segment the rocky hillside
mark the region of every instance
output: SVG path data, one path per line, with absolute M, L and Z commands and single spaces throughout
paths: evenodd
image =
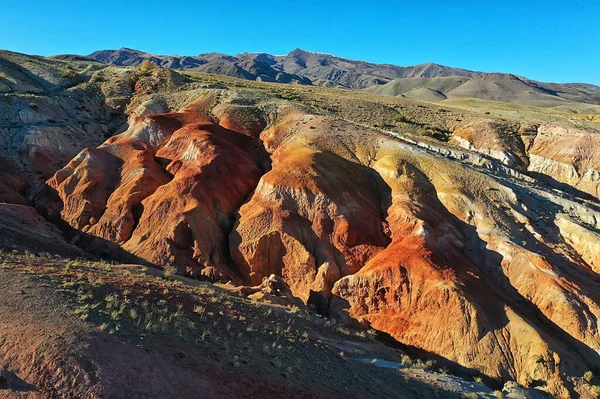
M 160 268 L 193 279 L 244 287 L 261 286 L 271 275 L 280 276 L 296 304 L 354 329 L 371 329 L 399 344 L 458 373 L 478 375 L 493 388 L 510 382 L 558 397 L 595 397 L 598 382 L 594 375 L 600 368 L 600 338 L 595 324 L 600 314 L 600 199 L 600 126 L 595 115 L 486 102 L 482 110 L 449 100 L 446 107 L 400 98 L 332 88 L 259 82 L 197 72 L 155 68 L 150 71 L 92 63 L 77 85 L 34 95 L 43 104 L 58 96 L 84 101 L 75 95 L 85 88 L 98 100 L 98 108 L 114 110 L 98 121 L 110 136 L 100 144 L 92 131 L 74 131 L 75 155 L 59 169 L 50 163 L 44 170 L 53 174 L 40 186 L 31 179 L 16 202 L 7 196 L 5 202 L 28 203 L 62 230 L 72 244 L 63 243 L 66 250 Z M 23 241 L 46 248 L 49 242 L 61 240 L 56 229 L 44 222 L 44 240 L 28 232 L 40 217 L 30 208 L 18 221 L 30 227 L 19 229 L 14 217 L 20 205 L 0 205 L 8 208 L 0 217 L 14 218 L 11 230 L 26 238 L 5 241 L 4 247 L 19 247 Z M 20 168 L 14 173 L 7 169 L 2 182 L 9 187 L 31 167 L 10 142 L 2 155 Z M 17 116 L 34 94 L 11 91 L 3 97 L 2 112 Z M 64 128 L 46 136 L 47 148 L 64 148 L 61 133 L 80 122 L 76 113 L 64 116 Z M 125 112 L 128 126 L 120 131 L 108 129 L 122 122 Z M 37 69 L 18 72 L 38 80 Z M 50 69 L 73 61 L 53 60 Z M 15 129 L 33 128 L 15 119 Z M 21 82 L 16 72 L 10 79 Z
M 110 82 L 102 77 L 102 73 L 111 69 L 92 60 L 74 61 L 43 58 L 2 51 L 0 57 L 0 174 L 0 200 L 25 204 L 24 196 L 27 188 L 44 181 L 84 147 L 95 146 L 126 127 L 125 107 L 133 91 L 134 77 L 132 72 L 122 71 L 111 73 Z

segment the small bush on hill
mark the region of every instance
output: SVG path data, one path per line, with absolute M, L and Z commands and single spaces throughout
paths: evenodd
M 594 375 L 592 371 L 589 370 L 585 372 L 583 376 L 584 381 L 588 383 L 591 383 L 594 377 Z
M 163 273 L 164 278 L 168 279 L 172 279 L 173 277 L 177 272 L 177 268 L 172 266 L 168 266 L 164 268 Z
M 147 72 L 152 70 L 155 68 L 155 64 L 149 60 L 143 60 L 141 64 L 140 65 L 140 69 L 143 71 L 147 71 Z
M 409 121 L 406 117 L 401 114 L 399 114 L 394 117 L 396 118 L 394 118 L 397 123 L 408 123 Z

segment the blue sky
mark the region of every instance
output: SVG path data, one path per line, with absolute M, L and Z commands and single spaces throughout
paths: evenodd
M 404 65 L 432 62 L 486 72 L 510 72 L 543 81 L 600 83 L 600 1 L 562 0 L 432 1 L 319 1 L 305 0 L 300 2 L 272 1 L 213 0 L 209 2 L 185 0 L 171 1 L 116 1 L 54 0 L 50 1 L 0 0 L 0 48 L 32 54 L 49 55 L 64 53 L 88 54 L 95 50 L 129 47 L 160 54 L 193 55 L 215 51 L 231 54 L 246 51 L 261 51 L 277 54 L 284 54 L 295 48 L 330 53 L 349 58 L 381 63 Z

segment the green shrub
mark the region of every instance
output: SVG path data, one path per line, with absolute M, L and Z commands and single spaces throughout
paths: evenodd
M 61 76 L 66 79 L 74 78 L 74 77 L 78 75 L 77 72 L 74 71 L 69 68 L 66 68 L 61 71 Z
M 408 123 L 409 121 L 406 117 L 401 114 L 397 114 L 394 119 L 398 123 Z
M 428 360 L 424 362 L 420 360 L 418 360 L 414 365 L 415 368 L 427 371 L 427 370 L 431 370 L 434 368 L 435 364 L 436 363 L 432 360 Z
M 401 358 L 401 364 L 406 366 L 410 366 L 413 364 L 413 360 L 407 355 L 403 355 Z
M 163 277 L 167 279 L 172 279 L 177 272 L 177 268 L 173 266 L 168 266 L 164 268 L 163 273 Z

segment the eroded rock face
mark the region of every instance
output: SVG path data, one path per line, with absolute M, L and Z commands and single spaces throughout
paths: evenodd
M 526 169 L 528 162 L 523 142 L 520 136 L 511 131 L 515 126 L 498 123 L 492 120 L 481 120 L 456 128 L 450 138 L 450 142 L 465 148 L 474 150 L 487 155 L 498 160 L 509 167 L 519 170 Z
M 543 125 L 538 129 L 538 133 L 529 151 L 530 163 L 528 170 L 549 176 L 559 182 L 564 183 L 600 199 L 600 134 L 584 131 L 570 127 L 551 125 Z
M 257 139 L 218 126 L 205 114 L 201 112 L 203 101 L 198 101 L 179 113 L 138 116 L 127 131 L 108 140 L 96 149 L 84 150 L 48 182 L 48 186 L 57 192 L 62 204 L 61 218 L 72 227 L 99 239 L 116 244 L 137 257 L 157 265 L 175 265 L 182 272 L 199 276 L 203 269 L 219 271 L 218 279 L 238 279 L 233 272 L 225 267 L 227 256 L 226 235 L 234 222 L 234 213 L 254 188 L 268 163 L 265 152 Z
M 245 103 L 221 102 L 210 97 L 196 101 L 180 112 L 134 116 L 129 129 L 95 149 L 84 150 L 47 182 L 58 198 L 53 209 L 74 229 L 93 238 L 93 245 L 108 243 L 157 266 L 175 265 L 181 273 L 257 286 L 269 275 L 283 276 L 293 295 L 316 306 L 319 311 L 386 332 L 401 342 L 435 354 L 503 381 L 515 380 L 526 387 L 544 380 L 547 392 L 567 398 L 580 388 L 583 372 L 600 366 L 600 339 L 596 325 L 600 313 L 598 288 L 598 234 L 600 215 L 598 205 L 557 196 L 517 170 L 525 168 L 536 143 L 499 143 L 501 152 L 512 151 L 513 160 L 475 154 L 455 147 L 410 141 L 331 118 L 309 115 L 288 107 L 279 108 L 274 116 Z M 484 146 L 474 134 L 498 128 L 485 122 L 454 134 Z
M 525 123 L 520 124 L 500 123 L 489 120 L 470 122 L 468 125 L 456 127 L 450 139 L 451 143 L 496 159 L 509 167 L 542 179 L 547 184 L 583 198 L 590 197 L 600 198 L 600 134 L 592 129 L 585 130 L 569 125 L 542 124 L 540 125 Z

